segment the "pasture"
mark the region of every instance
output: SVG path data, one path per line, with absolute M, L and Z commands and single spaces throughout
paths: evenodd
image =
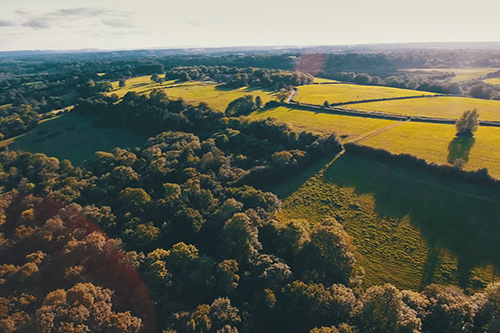
M 96 151 L 111 151 L 114 147 L 127 148 L 141 147 L 145 142 L 146 138 L 127 131 L 115 128 L 105 128 L 97 127 L 91 119 L 76 113 L 69 113 L 50 119 L 44 120 L 33 130 L 20 136 L 8 139 L 0 142 L 0 146 L 4 146 L 8 145 L 10 150 L 23 150 L 35 153 L 43 153 L 49 156 L 56 157 L 61 160 L 66 159 L 70 160 L 74 165 L 78 165 L 85 160 L 93 156 Z
M 210 81 L 204 82 L 194 81 L 178 83 L 174 81 L 167 81 L 160 85 L 150 80 L 150 75 L 131 79 L 126 81 L 126 87 L 118 88 L 118 82 L 112 82 L 114 90 L 108 94 L 115 94 L 120 98 L 124 96 L 128 91 L 133 91 L 139 94 L 149 94 L 154 88 L 163 89 L 168 96 L 174 98 L 182 98 L 190 104 L 197 105 L 201 102 L 205 102 L 209 107 L 224 111 L 229 103 L 238 98 L 247 95 L 260 96 L 264 103 L 276 99 L 276 92 L 246 87 L 235 89 L 227 89 L 218 87 L 216 83 Z
M 500 78 L 492 78 L 490 79 L 486 79 L 482 81 L 489 84 L 497 85 L 500 85 Z
M 390 125 L 396 123 L 396 121 L 358 117 L 355 117 L 318 112 L 301 110 L 290 107 L 279 107 L 275 108 L 258 110 L 252 113 L 250 117 L 256 119 L 265 119 L 270 117 L 289 124 L 297 130 L 304 130 L 321 134 L 330 134 L 334 132 L 345 139 L 353 140 L 363 135 L 368 133 Z
M 355 109 L 365 111 L 379 111 L 388 113 L 412 116 L 421 116 L 447 118 L 458 119 L 464 111 L 477 108 L 480 115 L 479 120 L 487 120 L 500 121 L 500 101 L 476 99 L 472 98 L 440 96 L 439 97 L 384 101 L 355 104 L 346 106 L 346 108 Z
M 451 80 L 453 82 L 458 82 L 467 81 L 480 78 L 488 74 L 489 73 L 494 72 L 498 70 L 498 68 L 427 68 L 425 69 L 405 69 L 404 71 L 410 72 L 421 71 L 432 72 L 430 71 L 439 72 L 444 72 L 442 73 L 448 72 L 456 74 Z
M 494 127 L 479 127 L 473 138 L 458 138 L 455 136 L 456 130 L 453 125 L 449 125 L 426 123 L 408 122 L 372 137 L 361 143 L 375 148 L 385 149 L 393 153 L 402 153 L 411 154 L 429 161 L 444 164 L 448 163 L 453 164 L 456 159 L 460 158 L 466 161 L 465 170 L 476 170 L 482 168 L 487 168 L 490 174 L 496 178 L 500 178 L 500 151 L 497 146 L 500 141 L 500 128 Z
M 314 224 L 326 217 L 333 217 L 343 224 L 348 233 L 353 236 L 358 255 L 358 262 L 365 272 L 364 282 L 366 286 L 390 282 L 403 289 L 419 290 L 431 283 L 457 284 L 463 287 L 481 287 L 492 280 L 493 264 L 498 271 L 500 262 L 497 256 L 500 246 L 497 240 L 500 235 L 500 194 L 479 188 L 357 157 L 344 155 L 305 182 L 287 182 L 292 188 L 288 189 L 289 196 L 281 196 L 284 201 L 283 210 L 280 216 L 281 221 L 297 218 L 305 219 Z
M 328 79 L 315 77 L 314 79 L 314 83 L 336 83 L 339 81 Z
M 306 85 L 298 87 L 299 91 L 294 100 L 303 103 L 322 105 L 327 100 L 330 104 L 335 103 L 340 103 L 386 98 L 404 97 L 411 96 L 434 95 L 434 93 L 424 92 L 412 90 L 378 86 L 369 86 L 350 84 L 333 84 L 331 85 Z

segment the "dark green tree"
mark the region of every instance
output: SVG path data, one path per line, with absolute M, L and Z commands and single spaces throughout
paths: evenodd
M 260 96 L 257 96 L 255 99 L 255 105 L 256 109 L 258 109 L 262 107 L 262 100 Z

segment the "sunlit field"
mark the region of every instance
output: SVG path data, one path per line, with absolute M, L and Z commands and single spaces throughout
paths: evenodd
M 342 136 L 346 139 L 352 140 L 362 135 L 396 123 L 395 121 L 338 115 L 318 112 L 300 110 L 286 107 L 277 107 L 279 108 L 264 109 L 253 112 L 250 117 L 256 119 L 265 119 L 270 117 L 289 124 L 294 128 L 298 130 L 304 130 L 322 134 L 330 134 L 334 131 L 337 135 Z
M 260 96 L 264 103 L 276 99 L 276 92 L 246 87 L 235 89 L 227 89 L 218 87 L 216 83 L 212 82 L 204 82 L 194 81 L 178 83 L 174 81 L 166 81 L 161 85 L 150 80 L 150 75 L 127 80 L 125 87 L 119 88 L 117 82 L 112 83 L 115 90 L 108 94 L 115 94 L 120 98 L 130 91 L 134 91 L 139 94 L 148 94 L 154 89 L 163 89 L 168 96 L 175 98 L 182 98 L 187 102 L 196 105 L 204 101 L 209 107 L 224 111 L 230 102 L 240 97 L 247 95 Z
M 314 79 L 314 83 L 335 83 L 339 81 L 328 79 L 315 77 Z
M 374 102 L 357 104 L 346 106 L 347 108 L 365 111 L 379 111 L 389 113 L 412 116 L 421 116 L 447 118 L 457 119 L 467 110 L 477 109 L 480 115 L 479 120 L 487 120 L 500 121 L 500 101 L 475 99 L 474 98 L 452 97 L 434 97 L 432 98 L 425 98 Z
M 491 79 L 487 79 L 483 80 L 483 82 L 496 85 L 500 85 L 500 78 L 493 78 Z
M 459 82 L 466 81 L 474 79 L 477 79 L 486 75 L 489 73 L 494 72 L 498 70 L 498 68 L 429 68 L 427 69 L 406 69 L 405 71 L 411 72 L 416 71 L 425 71 L 432 72 L 430 71 L 442 72 L 446 72 L 455 73 L 455 76 L 450 79 L 454 82 Z
M 363 141 L 364 145 L 387 150 L 393 153 L 402 153 L 411 154 L 429 161 L 444 164 L 448 163 L 453 164 L 456 159 L 460 158 L 466 161 L 465 170 L 476 170 L 482 168 L 487 168 L 490 174 L 495 177 L 500 178 L 500 150 L 498 145 L 500 141 L 500 128 L 494 127 L 480 127 L 473 138 L 458 138 L 455 136 L 456 130 L 453 125 L 449 125 L 409 122 L 396 127 Z
M 433 93 L 387 87 L 375 86 L 369 86 L 349 84 L 334 84 L 330 85 L 307 85 L 298 87 L 299 91 L 293 99 L 299 102 L 320 105 L 327 101 L 331 104 L 374 99 L 389 98 L 413 96 L 434 95 Z

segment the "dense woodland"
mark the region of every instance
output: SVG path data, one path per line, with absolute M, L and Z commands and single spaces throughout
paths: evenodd
M 154 90 L 148 96 L 131 92 L 120 99 L 100 93 L 110 90 L 109 82 L 139 75 L 165 74 L 168 80 L 215 80 L 229 89 L 248 85 L 272 89 L 312 83 L 311 70 L 305 65 L 322 61 L 324 76 L 358 83 L 410 87 L 426 91 L 421 85 L 429 84 L 436 92 L 467 94 L 475 85 L 448 86 L 449 73 L 436 73 L 434 78 L 406 78 L 393 75 L 400 66 L 422 67 L 457 66 L 486 61 L 499 68 L 495 52 L 463 53 L 460 59 L 446 53 L 331 54 L 328 57 L 304 57 L 294 54 L 167 55 L 153 59 L 143 55 L 130 59 L 98 57 L 50 56 L 50 62 L 27 57 L 22 61 L 0 61 L 0 104 L 13 104 L 0 110 L 0 131 L 4 137 L 11 137 L 36 127 L 40 114 L 74 103 L 74 111 L 93 119 L 98 126 L 117 127 L 150 137 L 142 148 L 98 152 L 79 167 L 66 160 L 21 151 L 0 151 L 0 332 L 500 332 L 500 284 L 492 284 L 482 291 L 463 290 L 454 286 L 428 285 L 421 291 L 400 290 L 389 284 L 366 288 L 351 238 L 340 223 L 331 217 L 317 224 L 306 220 L 278 220 L 281 202 L 275 194 L 263 191 L 264 186 L 291 177 L 319 159 L 332 158 L 344 148 L 335 135 L 326 137 L 297 131 L 272 119 L 254 121 L 245 116 L 262 105 L 259 96 L 248 95 L 230 103 L 226 110 L 212 110 L 206 104 L 188 105 L 182 99 L 172 99 L 163 90 Z M 494 187 L 499 185 L 482 170 L 469 174 L 454 168 L 440 168 L 409 156 L 394 155 L 352 145 L 348 149 L 353 152 L 465 180 L 481 181 Z M 433 88 L 432 82 L 441 82 L 441 88 Z

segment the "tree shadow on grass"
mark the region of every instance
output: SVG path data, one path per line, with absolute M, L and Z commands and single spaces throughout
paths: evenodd
M 269 183 L 265 188 L 262 188 L 262 190 L 272 192 L 278 196 L 281 200 L 285 199 L 296 191 L 309 180 L 313 177 L 330 162 L 331 162 L 334 156 L 328 156 L 311 164 L 307 167 L 291 175 L 292 176 L 283 180 Z
M 459 285 L 464 288 L 470 285 L 471 272 L 474 268 L 491 264 L 500 269 L 500 241 L 500 193 L 485 190 L 481 188 L 442 178 L 400 168 L 371 160 L 350 156 L 342 156 L 324 174 L 324 181 L 334 183 L 342 187 L 352 187 L 357 195 L 372 194 L 375 200 L 375 212 L 381 217 L 401 219 L 408 215 L 412 224 L 419 228 L 422 237 L 426 239 L 429 249 L 424 269 L 422 287 L 433 282 L 435 272 L 439 265 L 439 254 L 442 249 L 446 249 L 457 258 L 458 264 L 456 276 Z
M 453 139 L 450 143 L 448 147 L 448 153 L 447 162 L 450 164 L 454 164 L 457 159 L 461 159 L 467 163 L 469 159 L 470 152 L 475 142 L 475 137 L 470 137 L 458 136 Z

